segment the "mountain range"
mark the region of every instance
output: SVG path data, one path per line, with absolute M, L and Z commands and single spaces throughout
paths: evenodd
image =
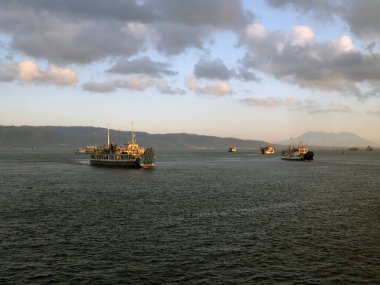
M 101 146 L 106 144 L 107 140 L 106 136 L 107 132 L 105 128 L 91 127 L 73 127 L 51 126 L 31 127 L 33 126 L 0 126 L 0 147 L 8 147 L 12 146 L 21 147 L 42 147 L 63 146 L 75 148 L 87 145 L 94 145 Z M 142 132 L 135 132 L 137 143 L 145 147 L 153 147 L 157 149 L 226 149 L 231 145 L 235 146 L 239 149 L 257 149 L 261 146 L 269 145 L 267 142 L 256 140 L 243 140 L 235 138 L 224 138 L 212 136 L 189 134 L 185 133 L 153 134 Z M 127 143 L 131 138 L 131 132 L 119 131 L 110 129 L 110 141 L 119 145 Z
M 135 132 L 136 137 L 139 144 L 145 147 L 153 147 L 157 149 L 226 149 L 230 146 L 235 146 L 239 149 L 245 149 L 250 150 L 271 144 L 277 147 L 293 143 L 296 144 L 303 143 L 308 146 L 331 147 L 363 147 L 375 144 L 352 133 L 345 132 L 339 133 L 308 132 L 300 136 L 289 140 L 285 140 L 274 144 L 259 140 L 245 140 L 229 137 L 221 137 L 181 133 L 155 134 L 151 134 L 144 132 Z M 75 148 L 87 145 L 96 145 L 100 146 L 106 144 L 106 129 L 97 127 L 87 127 L 41 126 L 37 127 L 31 126 L 0 126 L 0 147 L 50 147 L 59 146 Z M 110 130 L 111 141 L 119 145 L 127 143 L 131 137 L 131 132 Z

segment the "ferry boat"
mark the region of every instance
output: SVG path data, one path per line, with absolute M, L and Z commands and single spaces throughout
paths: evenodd
M 308 161 L 313 160 L 314 154 L 311 150 L 310 152 L 309 149 L 305 146 L 301 144 L 302 145 L 297 146 L 291 145 L 286 149 L 282 150 L 281 155 L 281 159 L 285 160 L 302 161 Z
M 102 148 L 98 148 L 95 152 L 91 154 L 90 163 L 91 165 L 96 166 L 120 167 L 125 168 L 144 168 L 146 169 L 153 168 L 155 164 L 155 156 L 153 148 L 144 148 L 139 146 L 136 141 L 132 122 L 132 136 L 131 140 L 128 144 L 120 146 L 110 142 L 109 127 L 107 130 L 107 145 Z
M 228 149 L 228 152 L 236 152 L 237 150 L 238 149 L 234 146 L 230 146 Z
M 265 147 L 260 147 L 260 150 L 261 154 L 275 154 L 275 147 L 271 146 L 267 146 Z

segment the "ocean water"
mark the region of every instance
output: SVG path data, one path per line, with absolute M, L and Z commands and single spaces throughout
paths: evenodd
M 156 168 L 152 170 L 118 169 L 90 167 L 87 156 L 72 154 L 72 149 L 0 149 L 0 284 L 271 284 L 380 284 L 380 151 L 346 151 L 344 155 L 339 151 L 316 151 L 314 162 L 282 161 L 279 156 L 263 156 L 254 151 L 232 153 L 204 150 L 179 152 L 158 151 Z

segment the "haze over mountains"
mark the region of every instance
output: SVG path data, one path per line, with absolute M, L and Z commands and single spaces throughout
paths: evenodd
M 298 144 L 302 143 L 306 145 L 312 146 L 335 147 L 365 147 L 369 145 L 376 145 L 375 143 L 368 140 L 357 135 L 353 133 L 347 132 L 335 133 L 329 132 L 331 133 L 319 132 L 307 132 L 303 134 L 303 135 L 279 142 L 277 144 L 287 145 L 292 143 L 294 144 Z
M 100 146 L 106 144 L 106 129 L 95 127 L 73 127 L 51 126 L 31 127 L 33 126 L 0 126 L 0 147 L 49 147 L 60 146 L 76 148 L 88 145 L 96 145 Z M 136 132 L 137 142 L 141 145 L 147 147 L 153 147 L 159 149 L 226 149 L 233 144 L 239 149 L 247 149 L 251 150 L 274 143 L 257 140 L 245 140 L 234 138 L 227 138 L 183 133 L 165 134 L 151 134 L 143 132 Z M 345 132 L 339 133 L 307 132 L 301 136 L 293 138 L 292 140 L 285 140 L 273 145 L 277 147 L 293 143 L 297 144 L 302 142 L 309 146 L 336 147 L 363 147 L 376 144 L 354 134 Z M 132 133 L 123 131 L 110 130 L 111 141 L 120 145 L 129 142 Z

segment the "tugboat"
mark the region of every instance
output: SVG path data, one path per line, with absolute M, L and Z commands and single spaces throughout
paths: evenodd
M 310 152 L 309 149 L 305 146 L 301 144 L 302 145 L 296 146 L 291 145 L 286 149 L 282 150 L 281 155 L 281 159 L 285 160 L 302 161 L 308 161 L 313 160 L 314 154 L 311 150 Z
M 261 154 L 271 154 L 269 155 L 275 154 L 275 147 L 271 146 L 267 146 L 265 147 L 260 147 L 260 150 Z
M 96 166 L 121 167 L 124 168 L 142 168 L 146 169 L 153 168 L 155 163 L 155 156 L 153 148 L 149 148 L 145 149 L 139 146 L 136 141 L 132 122 L 132 139 L 128 144 L 120 146 L 110 142 L 109 128 L 107 128 L 107 144 L 104 148 L 99 148 L 91 155 L 90 162 L 91 165 Z

